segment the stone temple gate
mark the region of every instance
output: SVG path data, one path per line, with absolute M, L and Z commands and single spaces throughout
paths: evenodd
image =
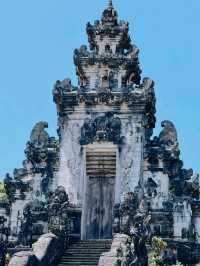
M 134 212 L 137 199 L 151 215 L 151 228 L 152 234 L 183 243 L 200 243 L 200 219 L 199 176 L 194 174 L 192 170 L 184 169 L 180 156 L 180 151 L 176 129 L 172 122 L 166 120 L 162 122 L 163 129 L 159 136 L 152 137 L 156 119 L 154 83 L 149 77 L 140 78 L 142 74 L 139 62 L 139 50 L 129 37 L 129 24 L 125 21 L 120 21 L 111 1 L 103 13 L 101 19 L 92 24 L 88 23 L 86 29 L 90 48 L 84 45 L 74 51 L 74 62 L 78 79 L 78 86 L 73 86 L 69 78 L 56 82 L 53 90 L 53 99 L 57 106 L 58 124 L 58 139 L 50 137 L 45 129 L 49 125 L 45 122 L 39 122 L 33 129 L 25 151 L 26 158 L 22 168 L 14 170 L 13 177 L 7 174 L 5 181 L 5 186 L 9 201 L 2 202 L 1 212 L 8 222 L 10 241 L 26 241 L 30 237 L 35 238 L 48 231 L 49 226 L 57 221 L 54 217 L 63 218 L 66 208 L 65 203 L 70 202 L 67 208 L 74 223 L 71 229 L 72 234 L 77 235 L 83 240 L 92 239 L 111 239 L 114 233 L 126 231 L 126 226 Z M 25 240 L 21 239 L 21 235 L 25 236 Z
M 112 215 L 114 206 L 122 201 L 125 194 L 134 190 L 143 182 L 141 174 L 143 170 L 143 157 L 144 145 L 151 135 L 155 122 L 155 99 L 152 80 L 145 78 L 141 84 L 140 79 L 141 72 L 138 57 L 139 49 L 132 44 L 128 32 L 128 22 L 118 22 L 117 13 L 111 4 L 103 13 L 101 20 L 95 23 L 95 25 L 87 24 L 87 31 L 90 47 L 89 51 L 85 45 L 74 51 L 74 60 L 79 82 L 78 90 L 72 86 L 70 80 L 58 81 L 55 86 L 54 93 L 54 99 L 57 105 L 59 120 L 59 132 L 61 141 L 60 160 L 60 167 L 58 175 L 58 184 L 69 188 L 68 193 L 74 203 L 82 205 L 82 238 L 112 238 Z

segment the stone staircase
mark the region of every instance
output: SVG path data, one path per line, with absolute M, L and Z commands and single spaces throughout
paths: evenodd
M 110 250 L 112 242 L 111 240 L 89 240 L 85 241 L 80 241 L 73 244 L 66 250 L 58 265 L 59 266 L 97 266 L 99 261 L 99 259 L 102 253 L 107 252 Z

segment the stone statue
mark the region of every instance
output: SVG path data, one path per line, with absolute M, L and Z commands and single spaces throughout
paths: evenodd
M 64 79 L 63 82 L 63 87 L 66 91 L 71 92 L 72 90 L 72 88 L 71 79 L 67 78 L 68 79 Z
M 153 89 L 154 85 L 154 81 L 151 79 L 146 77 L 146 78 L 143 79 L 142 87 L 143 86 L 145 90 L 145 91 L 149 91 Z
M 163 128 L 163 129 L 160 134 L 159 136 L 159 140 L 160 144 L 166 145 L 168 146 L 173 145 L 177 143 L 177 132 L 175 127 L 173 123 L 169 121 L 166 120 L 162 122 L 161 125 Z
M 139 205 L 137 193 L 130 192 L 125 195 L 125 197 L 124 202 L 120 205 L 119 209 L 120 219 L 120 232 L 122 233 L 129 234 L 129 232 L 132 225 L 133 227 L 134 221 L 134 217 L 138 208 Z
M 40 121 L 42 122 L 38 122 L 34 127 L 31 133 L 30 139 L 30 143 L 31 143 L 37 146 L 46 146 L 48 143 L 49 138 L 49 134 L 45 131 L 45 128 L 48 128 L 48 123 L 46 122 Z
M 134 250 L 133 255 L 135 256 L 131 259 L 130 257 L 130 264 L 127 265 L 144 266 L 148 266 L 148 253 L 146 245 L 146 243 L 151 233 L 149 223 L 152 217 L 145 212 L 144 213 L 144 209 L 139 209 L 137 213 L 134 218 L 135 222 L 133 226 L 131 227 L 130 232 L 131 240 L 134 245 Z
M 171 159 L 175 159 L 179 160 L 180 152 L 179 145 L 177 137 L 177 132 L 175 127 L 173 123 L 169 121 L 166 120 L 162 122 L 161 125 L 163 128 L 159 136 L 159 141 L 160 145 L 164 147 L 166 152 L 165 153 L 165 157 L 170 157 Z
M 193 172 L 192 170 L 191 176 L 187 178 L 184 179 L 186 179 L 184 183 L 183 189 L 183 193 L 186 195 L 192 196 L 193 198 L 198 199 L 199 199 L 200 186 L 199 185 L 199 175 L 197 174 L 193 174 Z
M 151 218 L 151 217 L 148 213 L 145 207 L 144 201 L 142 200 L 138 209 L 133 212 L 132 213 L 132 209 L 129 214 L 130 219 L 128 228 L 128 232 L 126 232 L 129 236 L 129 237 L 126 244 L 126 250 L 124 255 L 123 253 L 123 258 L 120 260 L 119 258 L 119 265 L 128 266 L 148 266 L 148 253 L 146 245 L 147 240 L 150 239 L 151 233 L 150 225 L 149 225 Z
M 88 53 L 87 46 L 85 45 L 81 45 L 80 50 L 79 48 L 79 53 L 84 56 L 89 56 L 89 51 Z
M 65 188 L 61 186 L 57 187 L 54 193 L 50 198 L 50 200 L 49 198 L 50 204 L 62 204 L 67 202 L 68 203 L 69 203 L 69 199 L 67 194 L 66 193 Z
M 132 48 L 132 50 L 130 54 L 131 58 L 131 59 L 136 60 L 138 59 L 139 52 L 139 48 L 135 45 L 133 45 Z
M 32 244 L 32 235 L 42 235 L 44 232 L 44 224 L 47 223 L 48 219 L 48 214 L 47 210 L 46 205 L 44 202 L 40 201 L 37 199 L 26 204 L 23 210 L 23 215 L 21 218 L 19 213 L 19 220 L 21 220 L 20 236 L 19 239 L 20 244 L 22 244 L 26 246 Z
M 28 204 L 24 207 L 23 214 L 23 219 L 21 223 L 21 227 L 19 235 L 19 242 L 24 246 L 31 246 L 32 244 L 32 235 L 33 219 L 31 210 L 31 206 L 32 205 Z

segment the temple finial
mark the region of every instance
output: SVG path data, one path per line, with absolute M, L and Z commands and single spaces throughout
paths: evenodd
M 113 8 L 113 5 L 112 0 L 109 0 L 108 5 L 109 8 Z

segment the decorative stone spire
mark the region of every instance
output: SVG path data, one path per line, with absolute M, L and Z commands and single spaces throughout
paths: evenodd
M 109 0 L 108 6 L 103 12 L 101 20 L 103 25 L 115 25 L 115 27 L 118 23 L 117 18 L 118 20 L 118 15 L 116 10 L 114 9 L 113 5 L 112 0 Z
M 114 9 L 112 0 L 108 0 L 108 5 L 103 12 L 100 20 L 96 20 L 93 25 L 88 22 L 86 27 L 90 48 L 88 51 L 86 46 L 81 46 L 81 48 L 75 50 L 74 57 L 74 61 L 76 66 L 77 74 L 79 78 L 79 85 L 82 90 L 93 90 L 98 91 L 105 88 L 117 91 L 122 90 L 126 87 L 130 87 L 133 89 L 134 85 L 140 85 L 140 76 L 141 72 L 138 58 L 139 50 L 131 41 L 129 34 L 129 23 L 124 21 L 118 21 L 118 12 Z
M 108 6 L 109 8 L 113 8 L 113 5 L 112 0 L 109 0 Z

